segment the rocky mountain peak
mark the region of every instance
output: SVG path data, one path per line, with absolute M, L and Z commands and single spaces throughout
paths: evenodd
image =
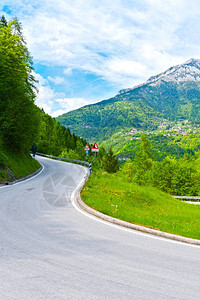
M 159 84 L 162 82 L 173 82 L 178 83 L 182 82 L 195 81 L 200 81 L 200 59 L 196 59 L 192 58 L 182 64 L 174 66 L 159 74 L 151 77 L 144 83 L 135 87 L 121 90 L 118 94 L 121 94 L 135 89 L 136 88 L 143 86 L 147 84 L 150 85 L 154 85 Z
M 175 66 L 170 68 L 164 72 L 157 75 L 149 78 L 146 83 L 152 83 L 157 82 L 155 83 L 166 82 L 175 82 L 180 83 L 178 82 L 196 81 L 200 81 L 200 60 L 191 58 L 191 59 L 182 64 L 178 65 Z

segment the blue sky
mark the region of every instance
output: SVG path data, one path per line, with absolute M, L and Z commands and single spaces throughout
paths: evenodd
M 35 72 L 35 76 L 39 81 L 39 92 L 36 103 L 52 116 L 56 116 L 79 107 L 112 97 L 121 89 L 131 87 L 145 81 L 151 76 L 161 72 L 172 66 L 186 61 L 191 58 L 200 58 L 200 0 L 117 0 L 113 1 L 103 0 L 99 1 L 95 0 L 1 0 L 0 7 L 1 13 L 9 20 L 14 17 L 18 18 L 22 25 L 28 48 L 33 57 Z

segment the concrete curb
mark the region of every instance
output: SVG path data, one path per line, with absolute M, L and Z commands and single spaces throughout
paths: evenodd
M 187 243 L 193 245 L 199 245 L 200 247 L 200 240 L 198 240 L 181 236 L 164 232 L 150 228 L 143 226 L 135 224 L 120 220 L 104 214 L 98 211 L 97 211 L 90 207 L 85 204 L 82 200 L 80 195 L 80 191 L 79 189 L 76 193 L 75 198 L 76 203 L 79 207 L 80 208 L 90 214 L 107 222 L 109 222 L 116 225 L 122 226 L 126 228 L 139 231 L 145 233 L 154 235 L 160 237 L 169 239 L 180 242 Z
M 8 181 L 2 184 L 0 184 L 0 188 L 2 186 L 8 185 L 12 185 L 16 183 L 24 181 L 32 177 L 33 177 L 39 173 L 40 173 L 43 168 L 42 165 L 38 170 L 22 178 L 12 181 L 8 182 Z

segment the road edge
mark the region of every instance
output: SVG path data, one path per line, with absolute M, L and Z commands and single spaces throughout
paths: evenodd
M 81 198 L 80 192 L 84 184 L 84 182 L 76 191 L 75 196 L 74 194 L 74 199 L 78 207 L 84 211 L 104 221 L 123 227 L 134 230 L 139 231 L 143 233 L 154 235 L 159 237 L 168 239 L 193 245 L 197 245 L 200 246 L 200 240 L 185 237 L 165 232 L 154 229 L 140 225 L 139 225 L 118 219 L 112 217 L 108 215 L 106 215 L 92 208 L 85 204 Z M 87 179 L 86 177 L 85 182 Z
M 40 168 L 32 173 L 25 176 L 16 180 L 12 181 L 8 181 L 2 184 L 0 184 L 0 187 L 8 186 L 13 185 L 17 183 L 22 182 L 33 177 L 37 175 L 43 170 L 43 167 L 40 163 Z

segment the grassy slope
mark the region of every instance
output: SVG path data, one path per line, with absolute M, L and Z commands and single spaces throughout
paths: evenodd
M 200 239 L 200 206 L 191 205 L 180 201 L 171 197 L 171 196 L 152 187 L 141 187 L 135 184 L 125 182 L 124 178 L 119 175 L 120 173 L 113 175 L 105 173 L 100 173 L 98 174 L 92 174 L 82 191 L 81 196 L 85 203 L 95 209 L 105 214 L 130 222 L 165 231 L 171 233 L 180 235 L 191 238 Z
M 30 154 L 29 153 L 25 154 L 16 154 L 6 149 L 4 149 L 0 144 L 0 184 L 4 181 L 13 180 L 13 178 L 12 173 L 16 178 L 20 178 L 32 173 L 37 170 L 38 170 L 40 166 L 38 162 L 32 158 Z M 9 168 L 9 172 L 8 170 L 7 168 Z
M 102 142 L 107 140 L 113 134 L 126 128 L 136 128 L 139 130 L 155 130 L 161 123 L 182 122 L 186 119 L 193 124 L 199 124 L 200 116 L 199 102 L 200 94 L 200 82 L 181 82 L 177 83 L 173 82 L 164 82 L 159 84 L 145 84 L 136 88 L 117 95 L 115 97 L 71 111 L 56 118 L 57 121 L 61 124 L 71 129 L 72 133 L 83 137 L 90 141 L 94 141 Z

